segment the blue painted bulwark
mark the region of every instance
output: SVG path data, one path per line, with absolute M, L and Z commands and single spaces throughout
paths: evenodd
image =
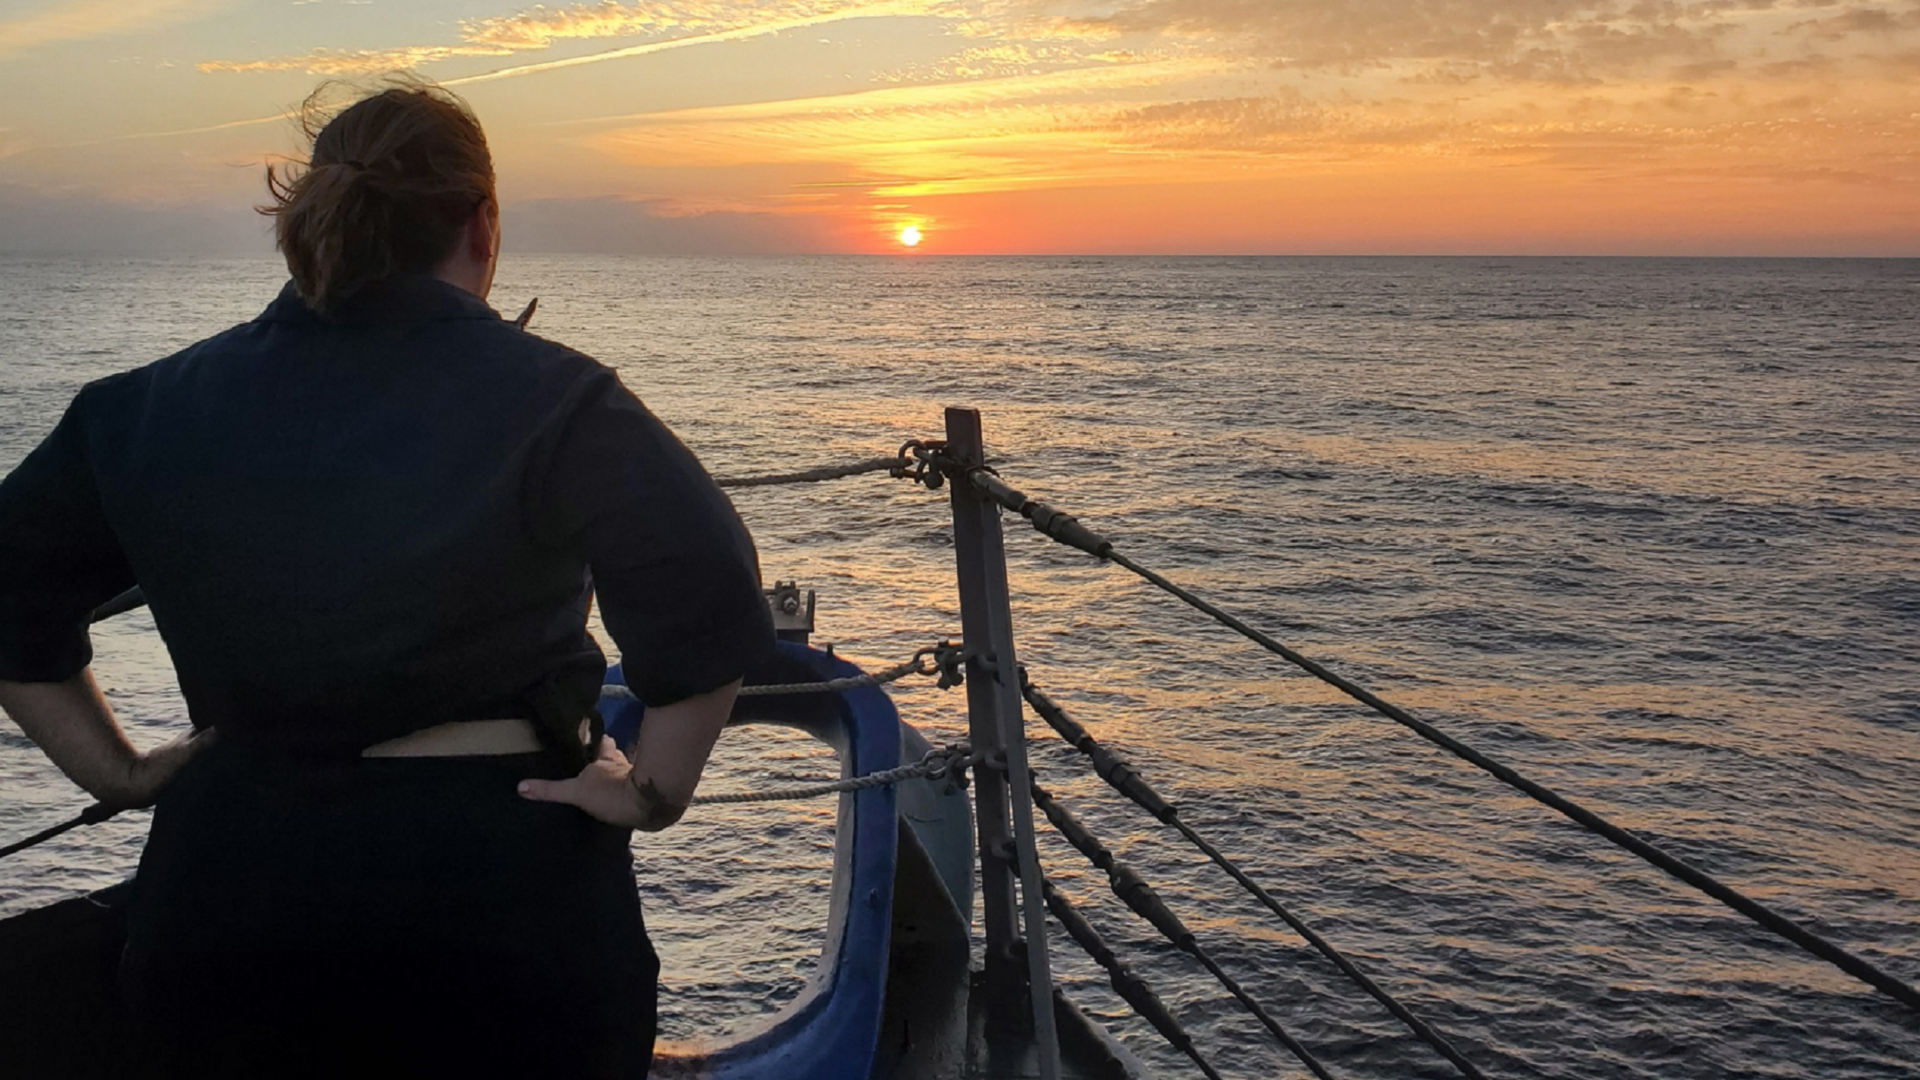
M 841 796 L 829 924 L 821 963 L 808 989 L 759 1027 L 722 1044 L 662 1044 L 655 1055 L 655 1077 L 710 1077 L 719 1080 L 845 1080 L 871 1075 L 881 1026 L 888 971 L 898 827 L 895 789 L 884 785 Z M 837 749 L 845 777 L 891 768 L 900 764 L 901 724 L 891 700 L 877 687 L 864 687 L 835 694 L 800 694 L 744 700 L 736 723 L 776 723 L 808 731 Z M 780 641 L 778 665 L 749 679 L 750 683 L 820 681 L 862 674 L 854 665 L 803 645 Z M 629 699 L 603 698 L 601 706 L 609 734 L 625 748 L 630 746 L 644 715 L 643 707 Z M 617 664 L 609 670 L 608 683 L 625 685 Z

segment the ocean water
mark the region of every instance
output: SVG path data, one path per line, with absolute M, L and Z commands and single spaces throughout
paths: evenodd
M 741 475 L 864 458 L 939 432 L 943 404 L 979 406 L 1003 475 L 1111 535 L 1123 549 L 1415 712 L 1913 982 L 1920 969 L 1920 262 L 1513 259 L 648 259 L 509 257 L 494 296 L 508 314 L 539 295 L 535 329 L 609 362 L 719 475 Z M 1920 1076 L 1920 1018 L 1144 587 L 1013 522 L 1008 543 L 1022 656 L 1037 682 L 1180 803 L 1187 819 L 1496 1077 L 1865 1079 Z M 748 1021 L 797 993 L 817 958 L 831 861 L 832 802 L 717 810 L 635 844 L 649 921 L 663 954 L 664 1036 L 704 1035 Z M 84 380 L 152 360 L 257 312 L 281 280 L 272 261 L 0 261 L 0 470 L 18 462 Z M 820 639 L 880 667 L 959 629 L 943 497 L 880 477 L 737 493 L 768 574 L 820 590 Z M 1033 758 L 1047 784 L 1164 894 L 1223 963 L 1341 1077 L 1446 1077 L 1450 1070 L 1205 861 L 1094 780 L 1038 725 Z M 1048 870 L 1173 1007 L 1226 1076 L 1303 1075 L 1209 978 L 1121 911 L 1069 847 L 1043 836 Z M 147 818 L 135 813 L 0 864 L 0 915 L 119 880 L 135 863 Z M 136 613 L 99 630 L 96 671 L 138 741 L 181 730 L 185 713 L 151 622 Z M 0 840 L 61 820 L 86 802 L 8 724 L 0 724 Z M 832 770 L 831 758 L 801 738 L 754 730 L 724 739 L 711 791 Z M 1165 1076 L 1194 1075 L 1056 938 L 1062 982 Z M 937 742 L 964 731 L 960 694 L 898 683 L 901 712 Z

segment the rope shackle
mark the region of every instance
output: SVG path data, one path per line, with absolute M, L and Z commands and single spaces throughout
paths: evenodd
M 932 669 L 921 674 L 937 674 L 936 687 L 943 690 L 962 685 L 965 680 L 964 669 L 967 655 L 961 643 L 949 640 L 924 651 L 932 657 Z
M 951 458 L 946 455 L 946 440 L 932 439 L 920 440 L 916 439 L 905 442 L 898 452 L 896 462 L 890 473 L 893 477 L 907 479 L 933 490 L 938 490 L 944 485 L 946 472 L 935 465 L 936 454 L 950 462 Z

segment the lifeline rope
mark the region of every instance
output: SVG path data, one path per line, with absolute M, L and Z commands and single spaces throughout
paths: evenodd
M 950 776 L 957 777 L 975 761 L 965 742 L 931 750 L 918 762 L 886 770 L 835 780 L 824 780 L 814 784 L 753 792 L 732 792 L 709 795 L 695 795 L 691 802 L 696 805 L 733 805 L 803 799 L 838 793 L 853 792 L 914 779 L 942 779 Z
M 984 466 L 962 469 L 947 453 L 944 442 L 910 442 L 902 451 L 917 458 L 927 476 L 948 476 L 970 483 L 989 499 L 1029 520 L 1037 530 L 1053 539 L 1120 566 L 1381 714 L 1676 878 L 1737 911 L 1759 925 L 1920 1012 L 1920 990 L 1723 883 L 1717 879 L 1428 724 L 1117 551 L 1112 541 L 1084 526 L 1072 517 L 1013 488 Z M 901 475 L 927 483 L 926 477 L 902 471 Z
M 882 671 L 813 682 L 744 685 L 738 692 L 739 696 L 772 696 L 801 693 L 835 693 L 847 690 L 888 684 L 910 675 L 930 675 L 940 671 L 938 658 L 947 645 L 920 650 L 912 659 Z M 638 700 L 632 690 L 624 685 L 609 683 L 601 687 L 601 696 L 624 700 Z
M 843 465 L 822 467 L 794 473 L 722 478 L 716 478 L 717 485 L 724 488 L 745 488 L 825 481 L 876 472 L 891 471 L 900 466 L 902 459 L 897 456 L 882 458 L 875 458 Z
M 770 684 L 743 686 L 739 692 L 741 696 L 768 696 L 799 693 L 835 693 L 851 689 L 889 684 L 909 675 L 931 674 L 932 670 L 917 658 L 876 673 L 866 673 L 817 682 Z

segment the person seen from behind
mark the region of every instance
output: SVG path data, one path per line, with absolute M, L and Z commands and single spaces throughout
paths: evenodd
M 113 807 L 156 806 L 131 899 L 120 987 L 161 1072 L 175 1076 L 645 1077 L 652 1055 L 657 970 L 634 886 L 630 830 L 667 828 L 686 810 L 743 675 L 771 651 L 773 636 L 751 537 L 698 460 L 599 362 L 506 322 L 486 304 L 502 242 L 491 156 L 477 120 L 455 96 L 427 85 L 384 88 L 328 116 L 309 99 L 310 160 L 288 172 L 269 168 L 273 226 L 292 279 L 260 316 L 155 363 L 86 385 L 41 444 L 0 485 L 0 706 L 74 782 Z M 195 733 L 145 752 L 130 745 L 90 673 L 89 613 L 138 584 L 172 657 Z M 629 682 L 649 710 L 630 759 L 600 735 L 595 709 L 606 660 L 585 625 L 594 595 Z

